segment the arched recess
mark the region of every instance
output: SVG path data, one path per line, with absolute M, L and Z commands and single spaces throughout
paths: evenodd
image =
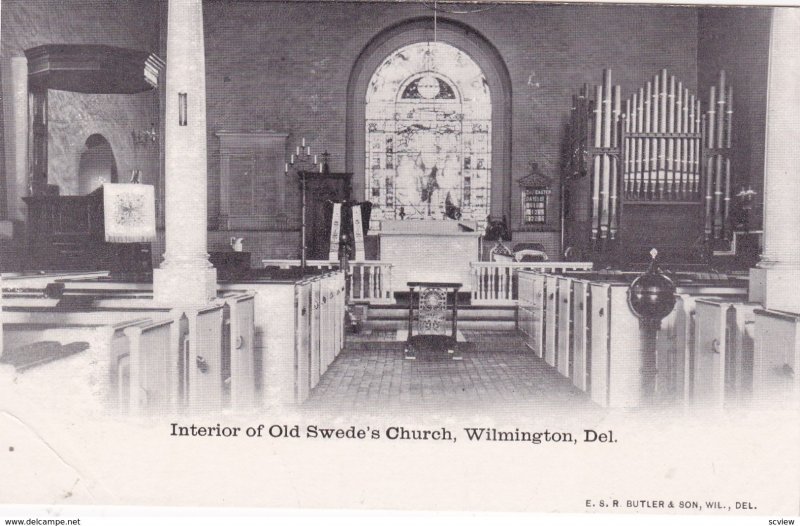
M 85 143 L 85 148 L 80 157 L 78 173 L 78 195 L 86 195 L 101 186 L 104 182 L 114 183 L 118 181 L 117 163 L 111 145 L 103 135 L 96 133 L 88 137 Z
M 491 212 L 495 218 L 510 217 L 511 193 L 511 100 L 512 94 L 510 74 L 503 60 L 496 48 L 485 38 L 472 28 L 459 22 L 438 18 L 434 35 L 434 17 L 424 17 L 405 21 L 384 30 L 372 39 L 360 54 L 352 68 L 348 84 L 348 101 L 346 147 L 346 170 L 353 173 L 353 195 L 363 200 L 365 193 L 365 100 L 368 86 L 374 72 L 393 51 L 413 43 L 436 41 L 447 43 L 461 50 L 476 62 L 485 75 L 492 97 Z

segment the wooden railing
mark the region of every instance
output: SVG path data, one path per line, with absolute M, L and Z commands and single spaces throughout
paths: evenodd
M 391 275 L 392 264 L 375 260 L 369 261 L 350 261 L 347 276 L 350 301 L 364 301 L 374 304 L 381 304 L 394 303 Z M 261 261 L 264 267 L 295 268 L 300 267 L 300 260 L 280 259 L 266 259 Z M 307 260 L 306 266 L 318 269 L 333 269 L 339 267 L 339 261 L 315 260 Z
M 263 259 L 261 264 L 265 267 L 276 267 L 284 269 L 299 268 L 301 264 L 300 259 Z M 334 261 L 324 260 L 307 260 L 306 263 L 307 267 L 319 269 L 331 269 L 338 268 L 340 262 L 333 260 Z
M 394 303 L 391 275 L 392 264 L 378 261 L 365 261 L 363 262 L 350 262 L 351 269 L 348 274 L 350 297 L 351 301 L 368 301 L 372 303 Z
M 568 271 L 590 271 L 593 267 L 592 262 L 546 262 L 471 262 L 472 274 L 472 304 L 481 305 L 515 305 L 517 301 L 517 289 L 516 270 L 536 270 L 546 273 L 562 273 Z

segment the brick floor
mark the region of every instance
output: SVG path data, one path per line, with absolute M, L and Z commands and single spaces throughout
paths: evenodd
M 511 332 L 466 331 L 467 344 L 462 347 L 462 361 L 454 361 L 442 354 L 419 355 L 417 360 L 405 360 L 403 356 L 404 343 L 394 341 L 392 334 L 382 332 L 374 338 L 380 341 L 367 341 L 367 336 L 349 341 L 347 347 L 333 363 L 312 393 L 302 410 L 312 412 L 351 412 L 385 414 L 405 411 L 410 413 L 446 411 L 466 414 L 507 412 L 513 414 L 529 414 L 533 412 L 567 412 L 572 415 L 583 412 L 596 414 L 603 411 L 590 401 L 587 395 L 573 386 L 570 380 L 563 377 L 528 350 L 518 334 Z

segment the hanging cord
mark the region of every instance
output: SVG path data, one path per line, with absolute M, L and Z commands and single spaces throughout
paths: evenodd
M 437 5 L 438 0 L 434 0 L 434 43 L 438 43 L 438 12 Z

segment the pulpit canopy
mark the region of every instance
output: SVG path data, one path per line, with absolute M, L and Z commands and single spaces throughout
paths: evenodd
M 103 45 L 48 44 L 29 49 L 25 51 L 29 66 L 29 84 L 31 89 L 38 90 L 53 89 L 84 93 L 131 94 L 147 91 L 158 86 L 159 77 L 166 64 L 158 56 L 149 52 Z

